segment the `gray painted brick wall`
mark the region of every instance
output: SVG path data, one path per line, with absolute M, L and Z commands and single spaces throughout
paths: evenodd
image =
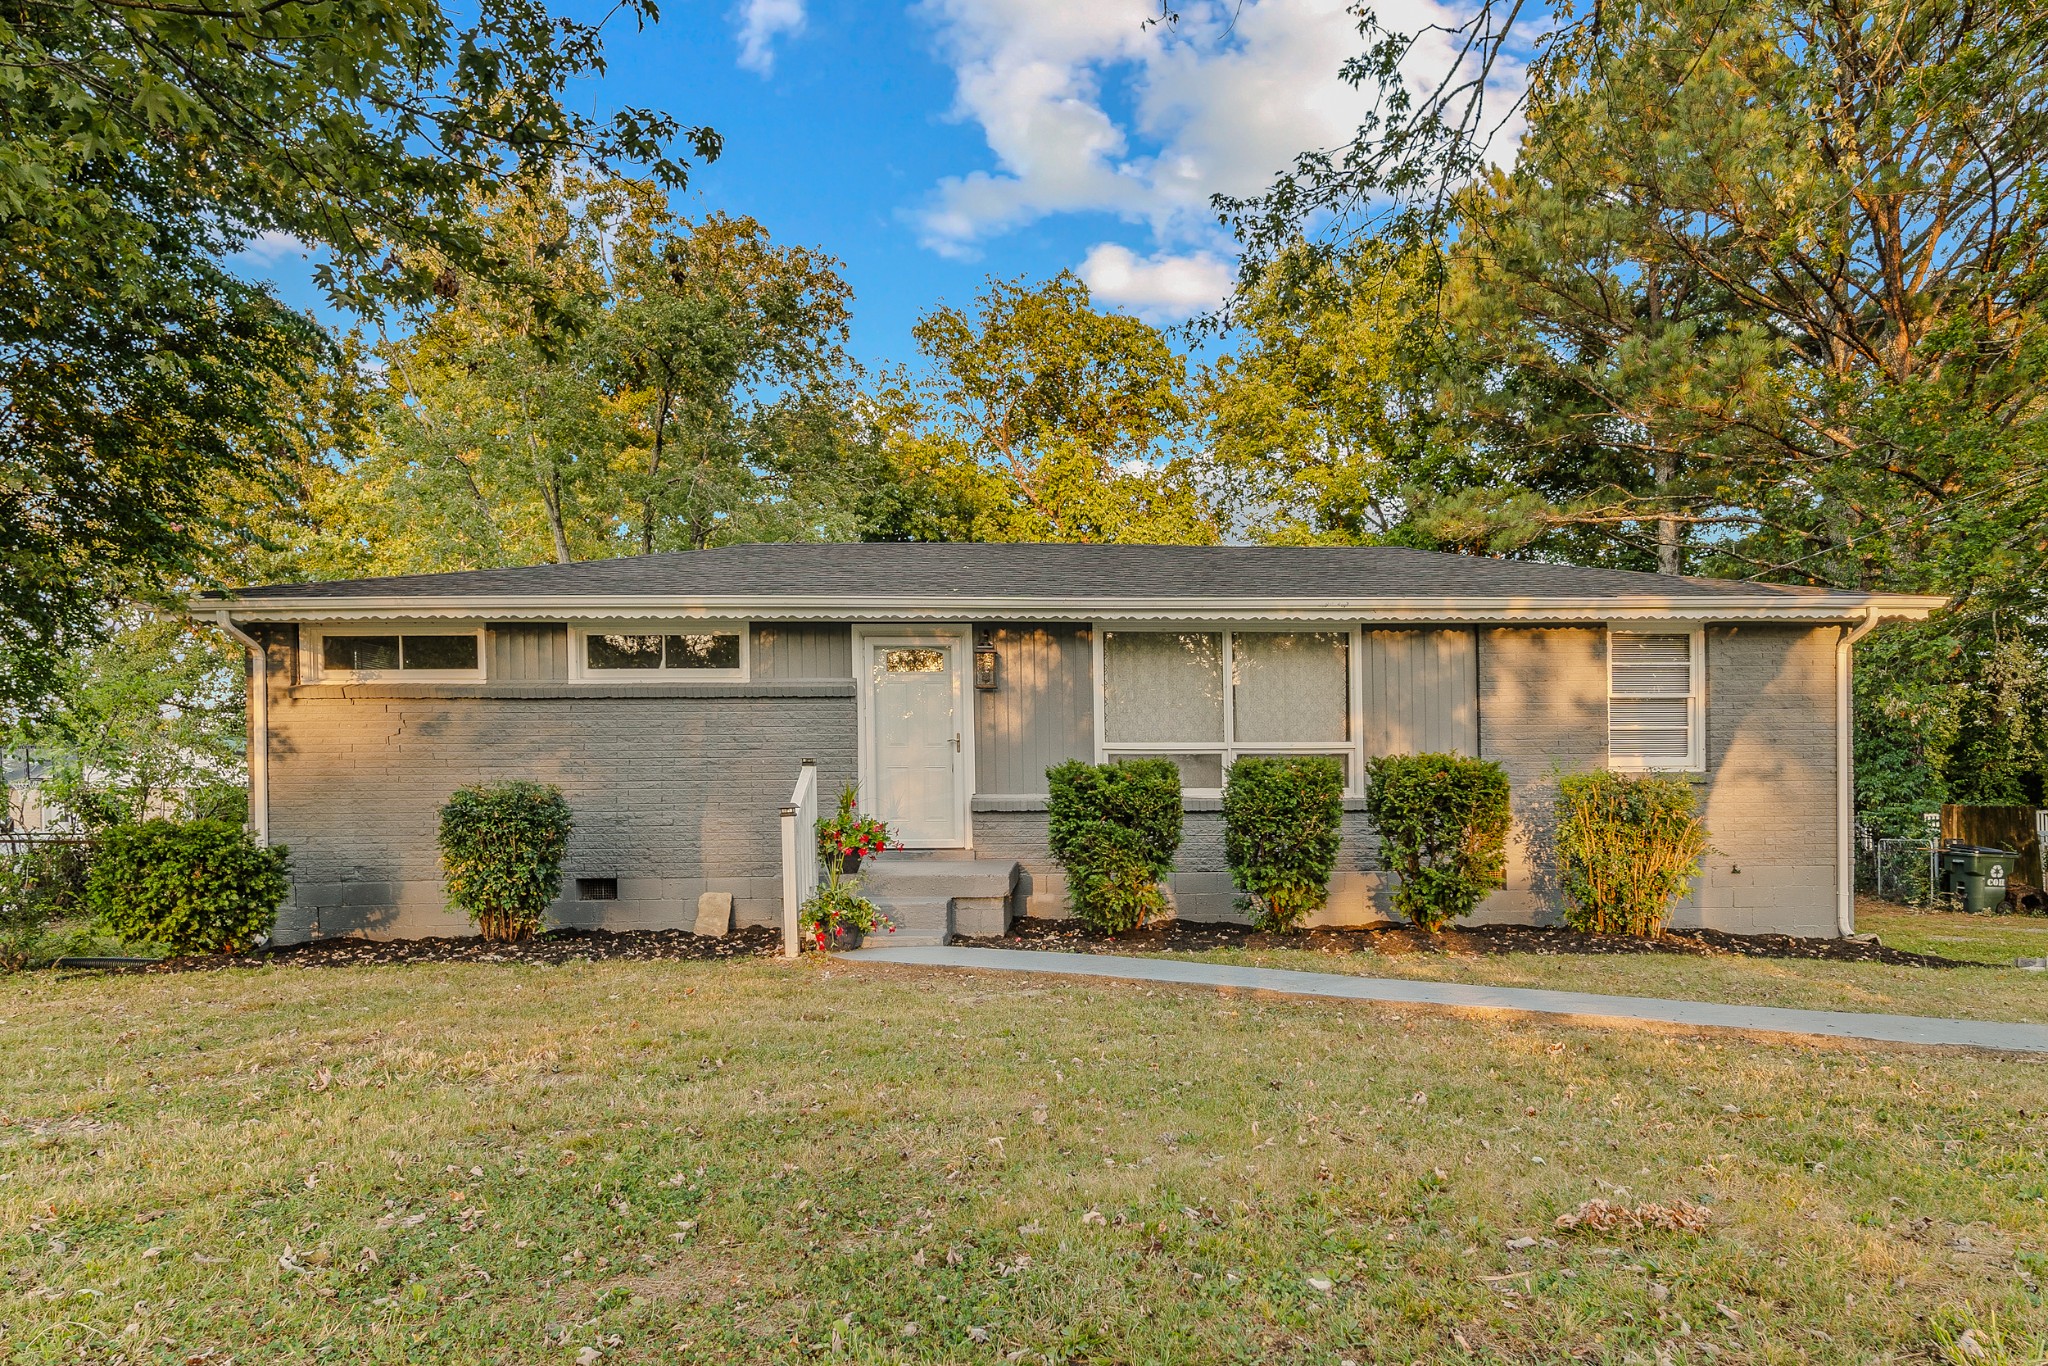
M 1675 907 L 1673 925 L 1749 933 L 1833 934 L 1835 929 L 1834 627 L 1743 625 L 1711 628 L 1707 633 L 1707 773 L 1695 777 L 1714 846 L 1692 896 Z M 1508 884 L 1465 923 L 1558 923 L 1562 904 L 1552 872 L 1557 774 L 1598 768 L 1607 762 L 1605 631 L 1598 628 L 1490 628 L 1479 638 L 1481 753 L 1508 768 L 1516 823 L 1509 844 Z M 1017 858 L 1025 865 L 1023 907 L 1030 915 L 1064 916 L 1064 879 L 1046 848 L 1044 813 L 977 811 L 974 816 L 976 844 L 984 855 Z M 1200 920 L 1240 920 L 1224 862 L 1220 814 L 1190 811 L 1172 893 L 1181 914 Z M 1363 814 L 1350 812 L 1328 909 L 1313 924 L 1365 924 L 1391 914 L 1390 888 L 1377 863 L 1377 840 Z
M 1673 922 L 1744 933 L 1831 935 L 1837 932 L 1837 759 L 1834 717 L 1836 629 L 1745 624 L 1707 629 L 1707 751 L 1709 777 L 1702 804 L 1715 849 L 1691 905 L 1681 907 Z
M 564 899 L 555 908 L 556 923 L 609 928 L 689 926 L 700 891 L 731 890 L 739 923 L 776 923 L 780 919 L 779 814 L 806 756 L 817 759 L 824 802 L 853 777 L 856 721 L 852 696 L 679 698 L 349 697 L 296 695 L 281 687 L 271 701 L 272 838 L 291 847 L 295 890 L 278 923 L 283 941 L 352 933 L 389 937 L 468 933 L 467 922 L 446 909 L 435 843 L 438 808 L 452 790 L 464 784 L 514 778 L 557 783 L 567 795 L 578 824 L 564 865 Z M 573 883 L 576 876 L 618 878 L 618 901 L 578 902 Z
M 1833 715 L 1835 627 L 1760 625 L 1710 627 L 1706 634 L 1707 772 L 1695 778 L 1714 848 L 1692 895 L 1675 909 L 1672 924 L 1745 933 L 1833 934 L 1835 930 L 1835 740 Z M 1563 904 L 1553 876 L 1555 776 L 1599 767 L 1607 761 L 1605 632 L 1588 628 L 1503 628 L 1483 632 L 1480 644 L 1482 754 L 1508 768 L 1517 823 L 1509 845 L 1508 886 L 1485 903 L 1473 921 L 1557 923 Z
M 1553 874 L 1556 775 L 1602 767 L 1607 763 L 1607 707 L 1606 636 L 1603 628 L 1486 628 L 1479 637 L 1480 755 L 1503 765 L 1509 777 L 1514 826 L 1509 838 L 1506 888 L 1490 897 L 1466 923 L 1555 923 L 1560 903 Z

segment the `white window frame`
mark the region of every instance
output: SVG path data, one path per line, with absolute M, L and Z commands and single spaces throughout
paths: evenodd
M 748 682 L 751 677 L 751 622 L 742 620 L 683 619 L 656 621 L 641 620 L 573 623 L 570 628 L 570 681 L 585 684 L 711 682 Z M 587 663 L 587 639 L 593 635 L 681 635 L 714 633 L 739 635 L 739 663 L 736 669 L 684 668 L 626 669 L 590 669 Z
M 1638 623 L 1609 623 L 1607 634 L 1608 766 L 1612 771 L 1636 773 L 1661 772 L 1704 773 L 1705 769 L 1706 666 L 1704 626 L 1696 624 L 1646 622 Z M 1689 643 L 1689 684 L 1687 698 L 1688 756 L 1683 763 L 1614 756 L 1612 749 L 1612 703 L 1616 697 L 1656 696 L 1669 698 L 1669 694 L 1629 694 L 1615 692 L 1613 637 L 1618 636 L 1685 636 Z
M 1363 746 L 1362 628 L 1356 624 L 1335 623 L 1095 622 L 1091 626 L 1095 762 L 1102 763 L 1130 755 L 1219 754 L 1225 782 L 1234 759 L 1250 755 L 1327 755 L 1347 757 L 1345 795 L 1355 797 L 1363 794 L 1364 769 Z M 1224 738 L 1222 742 L 1135 742 L 1107 740 L 1105 732 L 1106 640 L 1106 633 L 1220 633 L 1224 639 L 1222 667 Z M 1234 700 L 1235 636 L 1239 634 L 1342 634 L 1347 641 L 1348 742 L 1237 743 Z M 1184 797 L 1220 798 L 1223 788 L 1183 788 Z
M 483 622 L 425 620 L 406 622 L 327 622 L 303 625 L 300 631 L 300 679 L 307 682 L 324 684 L 485 682 L 489 647 Z M 330 636 L 400 636 L 408 635 L 473 635 L 477 643 L 477 666 L 472 669 L 425 669 L 353 670 L 327 669 L 324 664 L 324 640 Z

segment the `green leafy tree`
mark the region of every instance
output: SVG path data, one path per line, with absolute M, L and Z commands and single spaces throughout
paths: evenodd
M 1233 308 L 1240 345 L 1202 376 L 1201 395 L 1208 436 L 1205 478 L 1225 522 L 1270 541 L 1362 543 L 1398 537 L 1407 511 L 1402 487 L 1412 478 L 1411 389 L 1420 373 L 1412 348 L 1427 341 L 1416 325 L 1416 308 L 1426 292 L 1412 261 L 1369 246 L 1333 259 L 1296 249 L 1248 284 Z
M 1958 603 L 1921 649 L 1873 649 L 1869 668 L 1916 671 L 1859 688 L 1863 761 L 1893 814 L 1959 793 L 1946 775 L 1973 771 L 1972 792 L 2035 791 L 2027 715 L 2001 680 L 2038 674 L 2047 657 L 2035 626 L 2048 611 L 2048 277 L 2040 253 L 2048 215 L 2048 10 L 2014 1 L 1964 7 L 1886 0 L 1831 6 L 1796 0 L 1732 7 L 1701 0 L 1564 8 L 1538 48 L 1522 7 L 1488 0 L 1457 29 L 1455 72 L 1426 95 L 1402 86 L 1399 69 L 1417 40 L 1365 21 L 1365 51 L 1345 69 L 1380 100 L 1350 147 L 1302 157 L 1263 197 L 1228 204 L 1249 246 L 1248 290 L 1300 255 L 1331 262 L 1366 253 L 1420 254 L 1437 339 L 1402 415 L 1411 448 L 1432 451 L 1403 490 L 1403 537 L 1450 548 L 1845 587 L 1948 591 Z M 1527 130 L 1510 170 L 1488 169 L 1484 150 L 1503 58 L 1528 57 Z M 1977 689 L 1978 702 L 1941 710 L 1951 749 L 1915 764 L 1930 737 L 1898 728 L 1950 688 Z
M 131 611 L 105 642 L 78 652 L 59 666 L 52 702 L 36 716 L 24 718 L 5 736 L 8 750 L 33 754 L 44 775 L 40 780 L 44 803 L 91 831 L 156 818 L 241 820 L 245 814 L 246 704 L 243 692 L 244 663 L 241 649 L 212 631 L 178 619 Z
M 1137 319 L 1094 309 L 1087 286 L 1069 272 L 1038 285 L 991 280 L 972 313 L 941 306 L 921 319 L 912 332 L 937 372 L 923 406 L 925 463 L 977 467 L 981 477 L 961 480 L 971 491 L 975 539 L 1018 541 L 1203 543 L 1217 535 L 1195 488 L 1192 467 L 1180 448 L 1193 420 L 1184 361 L 1159 331 Z
M 555 188 L 526 187 L 479 209 L 502 253 L 519 261 L 517 289 L 461 275 L 413 334 L 383 348 L 388 380 L 373 401 L 374 432 L 352 474 L 364 504 L 343 526 L 350 542 L 371 545 L 379 571 L 558 562 L 761 539 L 853 539 L 861 491 L 884 476 L 843 353 L 850 294 L 833 260 L 809 249 L 776 245 L 754 220 L 716 215 L 692 224 L 671 217 L 654 183 L 568 178 Z
M 11 3 L 0 13 L 0 386 L 9 398 L 0 420 L 0 694 L 18 705 L 42 698 L 62 657 L 96 636 L 105 606 L 126 596 L 150 596 L 219 573 L 247 502 L 289 494 L 296 433 L 278 391 L 297 391 L 327 355 L 321 332 L 231 271 L 228 259 L 261 236 L 316 248 L 320 278 L 337 303 L 371 313 L 431 298 L 445 263 L 495 279 L 507 268 L 470 209 L 474 201 L 570 164 L 644 163 L 666 185 L 684 183 L 679 140 L 707 158 L 718 150 L 716 135 L 643 110 L 595 120 L 565 98 L 571 82 L 604 70 L 598 27 L 521 0 L 486 0 L 460 18 L 433 0 L 193 4 L 85 0 L 75 4 Z M 626 0 L 627 15 L 650 21 L 652 4 Z

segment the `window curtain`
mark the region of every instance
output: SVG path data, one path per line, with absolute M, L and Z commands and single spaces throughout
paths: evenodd
M 1348 637 L 1340 633 L 1296 633 L 1240 632 L 1233 639 L 1233 695 L 1235 738 L 1239 744 L 1308 743 L 1343 743 L 1349 741 L 1349 676 Z
M 1215 632 L 1107 632 L 1104 636 L 1104 737 L 1107 742 L 1169 745 L 1176 742 L 1220 744 L 1224 739 L 1222 637 Z

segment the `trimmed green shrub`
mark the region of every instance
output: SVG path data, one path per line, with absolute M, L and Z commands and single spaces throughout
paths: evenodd
M 1397 911 L 1433 934 L 1450 921 L 1470 914 L 1480 901 L 1505 883 L 1505 843 L 1511 820 L 1508 777 L 1499 764 L 1450 754 L 1388 755 L 1368 761 L 1368 812 L 1382 843 L 1382 860 L 1400 876 L 1393 902 Z
M 1557 865 L 1559 883 L 1568 901 L 1564 918 L 1572 928 L 1591 933 L 1655 937 L 1661 934 L 1674 902 L 1687 894 L 1709 848 L 1709 834 L 1698 816 L 1694 786 L 1682 778 L 1597 771 L 1563 777 L 1558 800 Z
M 458 789 L 441 808 L 438 839 L 450 906 L 466 914 L 485 939 L 506 943 L 526 939 L 539 930 L 560 889 L 562 861 L 574 821 L 561 789 L 549 784 L 510 781 Z
M 217 820 L 152 820 L 113 827 L 98 836 L 86 885 L 86 904 L 102 926 L 125 943 L 159 948 L 172 955 L 242 951 L 274 928 L 277 909 L 289 890 L 287 851 L 282 847 L 260 848 L 243 827 Z
M 1168 904 L 1160 881 L 1170 875 L 1182 835 L 1182 802 L 1179 770 L 1170 759 L 1134 759 L 1099 766 L 1072 760 L 1049 769 L 1049 845 L 1067 873 L 1069 904 L 1078 919 L 1100 933 L 1120 933 L 1162 916 Z
M 84 914 L 88 858 L 85 844 L 68 843 L 39 843 L 22 852 L 0 855 L 0 973 L 19 971 L 60 955 L 66 937 L 55 933 L 58 923 Z
M 1294 930 L 1309 914 L 1325 906 L 1341 837 L 1343 774 L 1339 761 L 1327 756 L 1248 756 L 1237 759 L 1229 770 L 1223 794 L 1226 860 L 1236 886 L 1247 895 L 1256 926 L 1276 933 Z

